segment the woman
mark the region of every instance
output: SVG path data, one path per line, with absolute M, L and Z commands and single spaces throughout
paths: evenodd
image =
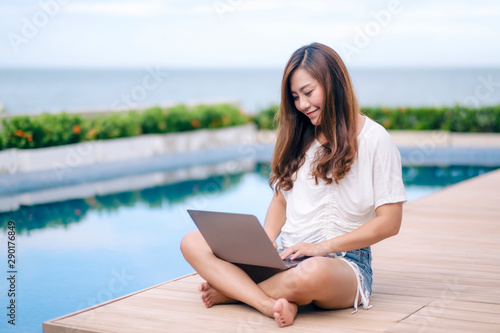
M 297 306 L 312 303 L 321 308 L 336 309 L 361 305 L 367 310 L 371 293 L 372 279 L 370 246 L 399 232 L 402 216 L 402 206 L 406 199 L 401 173 L 401 165 L 399 152 L 384 128 L 360 113 L 349 75 L 344 64 L 336 52 L 323 44 L 313 43 L 295 51 L 286 65 L 282 82 L 281 103 L 277 116 L 279 120 L 275 150 L 273 155 L 270 185 L 276 189 L 266 215 L 264 229 L 275 246 L 277 237 L 281 234 L 282 258 L 303 256 L 311 256 L 296 267 L 277 274 L 257 284 L 237 266 L 216 258 L 198 231 L 191 232 L 182 239 L 181 248 L 186 259 L 206 281 L 199 288 L 204 306 L 241 301 L 275 319 L 280 327 L 291 325 L 297 313 Z

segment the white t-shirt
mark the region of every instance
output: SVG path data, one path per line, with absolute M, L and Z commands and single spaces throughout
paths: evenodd
M 402 177 L 402 171 L 400 154 L 390 135 L 381 125 L 366 117 L 364 125 L 358 137 L 358 155 L 347 174 L 338 184 L 334 182 L 329 185 L 319 177 L 317 186 L 312 175 L 311 163 L 317 150 L 322 145 L 315 139 L 306 153 L 304 165 L 293 175 L 294 185 L 291 190 L 282 192 L 287 203 L 286 208 L 286 222 L 282 229 L 281 240 L 283 246 L 288 247 L 300 242 L 308 242 L 315 243 L 327 240 L 347 233 L 354 230 L 376 216 L 375 209 L 381 205 L 389 203 L 406 202 L 406 195 Z

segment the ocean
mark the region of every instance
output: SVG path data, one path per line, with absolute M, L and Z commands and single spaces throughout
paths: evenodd
M 0 102 L 9 114 L 21 114 L 46 112 L 100 110 L 142 108 L 154 105 L 166 105 L 184 103 L 236 102 L 247 112 L 254 113 L 274 103 L 279 103 L 282 69 L 175 69 L 147 67 L 142 69 L 11 69 L 0 69 Z M 422 69 L 411 69 L 355 68 L 350 70 L 358 98 L 361 106 L 448 106 L 458 104 L 465 104 L 473 106 L 500 104 L 500 68 Z

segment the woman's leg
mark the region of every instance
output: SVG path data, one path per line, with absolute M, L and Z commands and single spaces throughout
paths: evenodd
M 296 304 L 301 305 L 313 302 L 320 307 L 329 308 L 345 308 L 353 305 L 357 288 L 357 281 L 354 273 L 348 264 L 341 260 L 323 257 L 318 257 L 307 259 L 294 268 L 279 273 L 257 285 L 237 266 L 217 258 L 212 252 L 199 232 L 195 231 L 186 235 L 181 242 L 181 248 L 186 259 L 192 266 L 208 283 L 199 287 L 207 290 L 212 287 L 216 289 L 210 291 L 217 305 L 217 299 L 227 301 L 233 299 L 241 301 L 252 306 L 266 315 L 274 317 L 280 326 L 290 325 L 296 313 Z
M 326 257 L 314 257 L 303 261 L 296 267 L 277 274 L 259 284 L 259 287 L 269 296 L 275 298 L 284 298 L 299 305 L 308 304 L 312 302 L 319 307 L 330 309 L 336 309 L 345 308 L 353 306 L 357 290 L 357 279 L 355 274 L 350 266 L 345 261 Z
M 237 266 L 216 257 L 211 250 L 204 239 L 198 231 L 192 231 L 185 236 L 181 242 L 181 249 L 185 258 L 196 271 L 213 287 L 224 295 L 230 298 L 241 301 L 255 308 L 269 317 L 273 317 L 274 313 L 274 305 L 276 300 L 267 295 L 250 279 L 246 273 Z

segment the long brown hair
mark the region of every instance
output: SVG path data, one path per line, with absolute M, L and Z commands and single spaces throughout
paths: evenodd
M 321 151 L 315 158 L 313 173 L 317 184 L 319 176 L 328 184 L 339 181 L 348 173 L 355 158 L 358 150 L 357 139 L 356 116 L 360 112 L 348 72 L 343 62 L 338 54 L 328 46 L 318 43 L 303 46 L 294 52 L 286 65 L 283 76 L 281 90 L 281 102 L 275 119 L 278 123 L 276 143 L 271 164 L 272 170 L 269 184 L 277 190 L 290 190 L 293 186 L 292 175 L 303 165 L 305 158 L 305 153 L 317 135 L 321 132 L 327 140 Z M 301 68 L 305 70 L 319 82 L 324 90 L 325 99 L 318 126 L 314 126 L 306 115 L 296 109 L 291 93 L 290 80 L 292 75 L 297 68 Z

